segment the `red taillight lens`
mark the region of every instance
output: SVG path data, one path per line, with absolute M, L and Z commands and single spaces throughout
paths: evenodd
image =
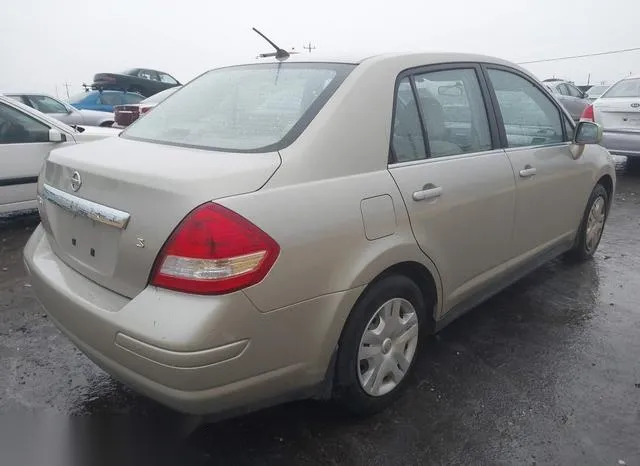
M 580 119 L 581 120 L 594 122 L 594 109 L 592 104 L 586 107 L 582 113 Z
M 151 277 L 151 284 L 157 286 L 183 292 L 199 294 L 224 294 L 244 288 L 260 282 L 272 267 L 279 253 L 279 245 L 259 228 L 233 211 L 214 203 L 207 203 L 195 209 L 183 220 L 170 237 L 157 257 Z
M 140 105 L 139 110 L 140 115 L 144 114 L 151 110 L 154 107 L 150 106 L 141 106 Z

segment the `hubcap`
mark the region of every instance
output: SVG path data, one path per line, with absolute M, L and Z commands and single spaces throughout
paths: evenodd
M 383 304 L 373 315 L 366 327 L 360 342 L 357 364 L 359 381 L 364 391 L 370 396 L 382 396 L 393 390 L 404 378 L 415 356 L 417 347 L 419 330 L 417 313 L 410 302 L 401 298 L 394 298 Z
M 593 253 L 598 244 L 603 231 L 606 213 L 605 205 L 605 201 L 603 197 L 598 197 L 591 207 L 587 221 L 586 232 L 586 240 L 585 242 L 587 253 Z

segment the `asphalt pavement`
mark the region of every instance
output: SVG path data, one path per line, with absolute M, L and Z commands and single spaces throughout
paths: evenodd
M 336 464 L 346 465 L 475 464 L 533 465 L 551 464 L 640 465 L 640 174 L 627 172 L 623 161 L 618 168 L 618 190 L 600 247 L 593 261 L 573 266 L 558 259 L 544 266 L 447 327 L 430 341 L 418 365 L 416 377 L 406 395 L 388 411 L 367 419 L 349 419 L 325 402 L 297 402 L 199 428 L 184 440 L 175 440 L 173 464 L 287 465 Z M 12 426 L 29 417 L 55 419 L 52 429 L 40 427 L 39 446 L 70 422 L 63 444 L 81 444 L 86 452 L 104 455 L 119 438 L 136 439 L 156 452 L 160 443 L 151 437 L 160 425 L 173 425 L 176 414 L 120 385 L 95 366 L 50 323 L 34 295 L 22 265 L 21 250 L 38 221 L 34 214 L 0 218 L 0 429 L 11 419 Z M 13 465 L 7 455 L 9 440 L 0 430 L 0 464 Z M 55 449 L 41 452 L 52 465 Z

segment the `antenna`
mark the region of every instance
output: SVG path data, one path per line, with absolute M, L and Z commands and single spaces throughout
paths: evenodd
M 253 26 L 253 31 L 255 32 L 268 42 L 276 51 L 271 53 L 262 53 L 257 56 L 260 58 L 274 57 L 279 60 L 285 60 L 290 57 L 291 53 L 281 48 L 278 46 L 261 32 Z M 291 52 L 296 53 L 298 52 Z

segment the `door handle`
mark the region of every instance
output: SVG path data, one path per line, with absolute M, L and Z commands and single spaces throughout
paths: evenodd
M 526 165 L 524 169 L 520 170 L 519 175 L 523 178 L 528 178 L 534 176 L 537 172 L 536 168 L 529 166 L 531 165 Z
M 412 196 L 414 201 L 418 201 L 434 199 L 440 197 L 443 192 L 443 188 L 430 184 L 423 187 L 427 188 L 419 191 L 414 192 Z

